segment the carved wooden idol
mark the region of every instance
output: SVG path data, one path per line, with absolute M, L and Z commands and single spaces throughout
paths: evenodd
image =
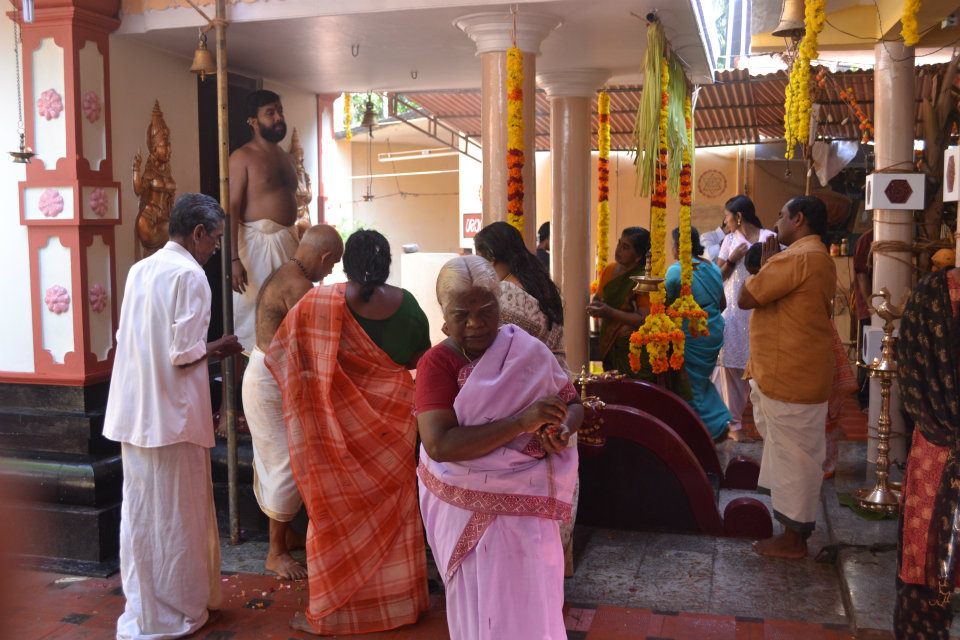
M 133 190 L 139 198 L 139 208 L 136 224 L 136 235 L 146 257 L 164 245 L 169 240 L 168 229 L 169 217 L 176 190 L 176 184 L 172 176 L 170 167 L 171 147 L 169 130 L 164 120 L 158 101 L 155 101 L 147 134 L 148 157 L 141 171 L 142 157 L 139 149 L 134 159 L 133 168 Z
M 297 177 L 297 187 L 296 196 L 298 218 L 295 223 L 300 239 L 311 225 L 309 213 L 309 205 L 312 200 L 312 191 L 310 177 L 304 166 L 304 150 L 300 143 L 297 128 L 293 127 L 289 151 L 295 162 Z

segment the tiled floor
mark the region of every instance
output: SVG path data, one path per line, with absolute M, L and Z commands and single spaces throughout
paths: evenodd
M 843 428 L 848 440 L 841 443 L 837 476 L 824 484 L 818 527 L 810 541 L 812 556 L 802 562 L 768 559 L 754 555 L 747 540 L 646 532 L 625 532 L 578 527 L 575 535 L 577 574 L 566 582 L 565 622 L 570 639 L 606 640 L 671 638 L 676 639 L 818 640 L 832 638 L 892 639 L 889 629 L 893 598 L 896 527 L 895 521 L 867 522 L 837 503 L 836 494 L 866 483 L 865 442 L 857 442 L 857 432 L 865 428 L 865 419 L 852 401 L 845 412 Z M 0 639 L 27 640 L 46 638 L 112 638 L 115 622 L 124 605 L 119 577 L 86 579 L 46 573 L 22 572 L 9 581 L 18 596 L 0 614 Z M 266 543 L 252 542 L 235 547 L 223 546 L 223 569 L 235 572 L 222 575 L 224 603 L 216 618 L 193 637 L 208 640 L 300 639 L 310 637 L 287 627 L 292 613 L 303 608 L 307 599 L 306 582 L 285 582 L 259 574 Z M 430 611 L 416 625 L 396 631 L 366 636 L 373 638 L 447 640 L 443 594 L 433 594 Z M 740 444 L 727 441 L 719 447 L 721 459 L 744 453 L 758 458 L 763 443 Z M 723 490 L 719 497 L 720 508 L 743 493 Z M 812 555 L 823 549 L 828 551 L 816 561 Z M 770 498 L 751 494 L 768 504 Z
M 565 620 L 569 639 L 606 640 L 667 639 L 716 640 L 822 640 L 854 637 L 845 624 L 822 624 L 739 616 L 685 613 L 604 605 L 569 605 L 565 606 Z M 59 639 L 107 639 L 113 637 L 113 628 L 124 602 L 117 575 L 109 579 L 77 579 L 56 574 L 28 572 L 16 575 L 20 597 L 5 617 L 0 637 L 22 640 Z M 305 584 L 301 582 L 282 582 L 272 577 L 254 574 L 233 574 L 222 576 L 224 606 L 209 624 L 192 637 L 207 640 L 291 640 L 311 637 L 288 628 L 287 622 L 294 611 L 301 608 L 306 597 Z M 432 596 L 430 611 L 415 625 L 403 629 L 362 637 L 400 640 L 443 640 L 448 638 L 442 596 Z M 873 638 L 892 638 L 888 632 L 877 632 Z

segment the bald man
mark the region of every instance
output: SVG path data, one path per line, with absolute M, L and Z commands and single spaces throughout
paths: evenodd
M 261 509 L 269 519 L 269 548 L 264 567 L 285 579 L 301 579 L 307 576 L 306 568 L 290 556 L 290 549 L 303 546 L 303 539 L 289 528 L 289 524 L 299 511 L 302 501 L 293 476 L 283 415 L 281 390 L 264 363 L 264 355 L 289 310 L 318 282 L 328 275 L 343 255 L 343 243 L 337 231 L 329 225 L 316 225 L 306 231 L 293 257 L 274 271 L 261 286 L 256 306 L 256 343 L 244 376 L 242 389 L 245 411 L 252 439 L 254 455 L 254 490 Z

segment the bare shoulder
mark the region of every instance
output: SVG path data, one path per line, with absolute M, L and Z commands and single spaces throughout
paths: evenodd
M 302 278 L 299 277 L 290 281 L 283 291 L 284 301 L 288 309 L 292 308 L 301 299 L 310 291 L 313 289 L 313 285 Z

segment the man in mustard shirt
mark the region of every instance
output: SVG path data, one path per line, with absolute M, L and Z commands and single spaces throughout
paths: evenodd
M 776 223 L 777 236 L 764 242 L 761 271 L 745 283 L 738 302 L 741 309 L 754 309 L 749 328 L 750 356 L 744 376 L 749 380 L 755 421 L 764 441 L 758 490 L 771 494 L 775 518 L 783 524 L 785 532 L 755 543 L 754 550 L 761 555 L 803 559 L 807 554 L 806 539 L 814 529 L 822 479 L 822 465 L 825 454 L 825 420 L 834 371 L 832 348 L 831 310 L 836 286 L 836 269 L 820 237 L 826 228 L 827 213 L 824 203 L 814 196 L 799 196 L 785 203 Z M 780 243 L 788 247 L 780 252 Z

